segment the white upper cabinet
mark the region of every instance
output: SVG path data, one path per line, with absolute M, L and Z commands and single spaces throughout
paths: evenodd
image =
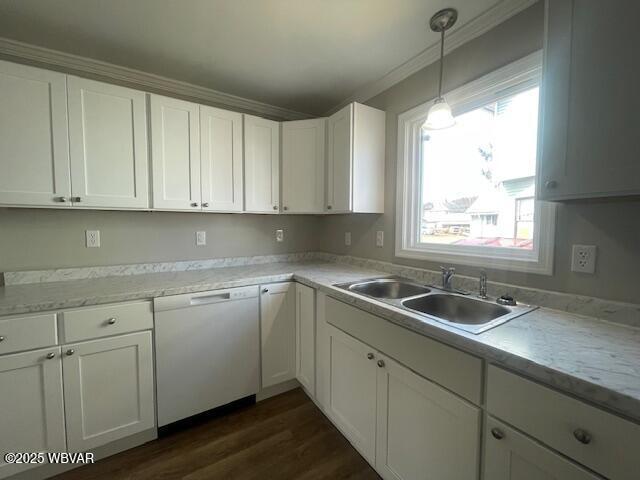
M 324 190 L 325 140 L 326 118 L 317 119 L 283 122 L 282 127 L 282 175 L 283 209 L 286 213 L 323 213 L 325 194 Z
M 637 111 L 640 101 L 638 86 L 640 65 L 637 47 L 640 37 L 636 19 L 640 16 L 640 3 L 630 0 L 618 0 L 611 2 L 596 2 L 588 0 L 549 0 L 547 4 L 545 53 L 540 136 L 540 156 L 537 192 L 541 200 L 564 200 L 633 195 L 640 195 L 640 163 L 638 159 L 640 122 Z
M 201 201 L 199 105 L 158 95 L 150 95 L 151 141 L 153 209 L 185 210 L 199 210 Z
M 201 194 L 203 211 L 238 212 L 243 211 L 243 189 L 242 144 L 243 140 L 242 129 L 242 114 L 206 106 L 200 106 L 201 166 Z
M 352 103 L 328 118 L 327 186 L 326 212 L 331 213 L 384 213 L 385 129 L 385 112 L 357 103 Z
M 0 61 L 0 204 L 34 206 L 69 206 L 71 190 L 70 183 L 67 112 L 66 75 L 36 68 Z
M 249 115 L 244 115 L 244 173 L 245 211 L 255 213 L 279 213 L 280 178 L 279 174 L 280 150 L 280 124 L 277 122 Z
M 69 76 L 67 80 L 68 85 L 69 129 L 73 205 L 83 207 L 135 209 L 148 208 L 148 160 L 146 98 L 144 92 L 90 80 Z

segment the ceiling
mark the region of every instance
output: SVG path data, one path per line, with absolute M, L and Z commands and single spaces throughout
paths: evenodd
M 54 0 L 0 0 L 0 35 L 11 39 L 144 71 L 296 111 L 315 115 L 322 114 L 438 42 L 439 36 L 428 29 L 428 18 L 440 8 L 452 6 L 459 9 L 458 29 L 494 7 L 515 0 Z

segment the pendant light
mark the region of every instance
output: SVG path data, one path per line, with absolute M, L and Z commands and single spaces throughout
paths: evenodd
M 440 57 L 440 72 L 439 79 L 438 96 L 429 110 L 427 118 L 422 127 L 424 130 L 436 130 L 448 128 L 455 125 L 455 120 L 452 114 L 451 108 L 442 95 L 444 44 L 445 31 L 452 27 L 457 19 L 458 13 L 456 9 L 450 8 L 446 8 L 433 15 L 430 21 L 430 27 L 432 31 L 437 32 L 441 34 Z

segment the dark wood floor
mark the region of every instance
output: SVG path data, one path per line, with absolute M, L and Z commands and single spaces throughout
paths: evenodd
M 222 417 L 214 418 L 184 430 L 172 433 L 152 442 L 55 477 L 56 480 L 131 479 L 253 479 L 257 480 L 278 479 L 380 479 L 378 475 L 324 416 L 299 388 L 254 405 L 243 407 Z

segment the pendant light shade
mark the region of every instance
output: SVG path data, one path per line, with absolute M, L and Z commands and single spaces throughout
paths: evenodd
M 424 130 L 436 130 L 449 128 L 455 125 L 455 118 L 453 117 L 451 108 L 442 95 L 443 68 L 444 50 L 444 41 L 445 31 L 452 27 L 457 19 L 457 10 L 449 8 L 438 12 L 430 19 L 430 29 L 441 34 L 440 57 L 440 72 L 438 92 L 438 96 L 429 110 L 427 118 L 422 127 Z

